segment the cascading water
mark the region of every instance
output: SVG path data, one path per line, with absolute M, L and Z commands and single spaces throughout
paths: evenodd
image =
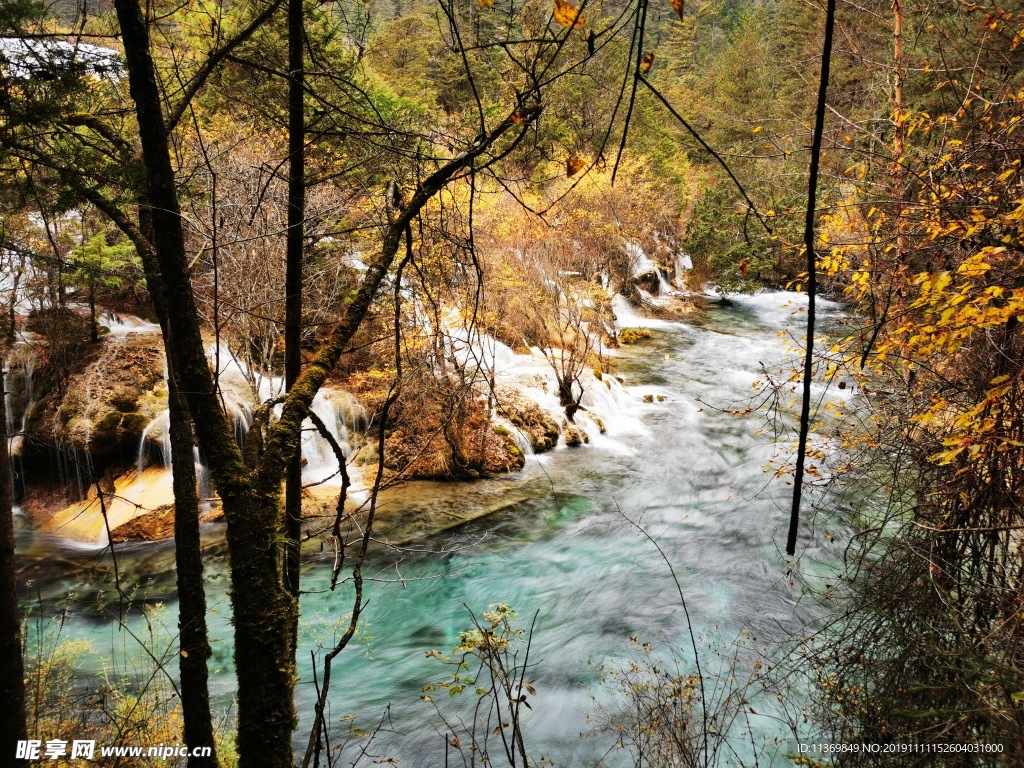
M 136 471 L 141 474 L 147 466 L 158 465 L 165 468 L 169 468 L 171 464 L 171 447 L 169 427 L 169 411 L 165 409 L 147 425 L 142 434 L 140 439 L 136 462 Z
M 232 421 L 234 437 L 237 444 L 244 450 L 248 434 L 249 429 L 252 423 L 253 413 L 248 404 L 234 401 L 227 404 L 228 413 Z
M 348 393 L 324 388 L 315 397 L 311 409 L 319 418 L 342 450 L 347 460 L 359 444 L 358 433 L 366 427 L 368 415 L 363 407 Z M 304 463 L 302 480 L 306 483 L 319 483 L 340 484 L 341 480 L 337 460 L 328 441 L 322 437 L 311 421 L 307 419 L 304 423 L 301 447 Z
M 799 359 L 784 349 L 779 332 L 801 337 L 805 298 L 788 293 L 736 298 L 731 307 L 712 307 L 702 327 L 641 318 L 623 302 L 615 302 L 620 325 L 648 327 L 653 338 L 614 353 L 615 376 L 587 382 L 580 422 L 599 417 L 609 431 L 586 447 L 532 456 L 517 475 L 463 484 L 418 483 L 381 494 L 381 512 L 419 505 L 454 518 L 470 509 L 486 509 L 490 516 L 396 552 L 378 550 L 372 557 L 365 626 L 353 647 L 337 658 L 333 673 L 339 695 L 331 717 L 355 715 L 360 729 L 371 731 L 388 704 L 393 728 L 375 736 L 375 753 L 413 765 L 444 764 L 444 745 L 433 703 L 424 701 L 422 687 L 451 675 L 426 652 L 451 650 L 472 619 L 492 603 L 508 602 L 528 618 L 539 611 L 530 657 L 535 695 L 522 723 L 528 749 L 561 765 L 626 765 L 625 750 L 615 750 L 615 733 L 598 732 L 581 741 L 596 699 L 608 704 L 597 668 L 629 665 L 631 634 L 666 650 L 685 673 L 693 662 L 674 582 L 657 550 L 622 517 L 638 520 L 674 565 L 707 667 L 722 659 L 715 653 L 747 628 L 754 634 L 801 626 L 813 612 L 784 575 L 790 565 L 781 553 L 788 516 L 789 485 L 762 469 L 781 452 L 758 414 L 744 419 L 729 412 L 749 405 L 761 370 L 787 373 Z M 312 558 L 304 571 L 298 712 L 308 723 L 315 689 L 309 659 L 321 640 L 334 637 L 350 609 L 351 585 L 327 590 L 330 566 Z M 58 600 L 87 581 L 53 558 L 53 542 L 36 540 L 27 526 L 20 524 L 18 552 L 43 599 Z M 518 381 L 547 411 L 560 411 L 543 355 L 515 355 L 495 345 L 491 354 L 507 381 Z M 759 765 L 784 764 L 796 745 L 758 700 L 745 719 L 756 734 Z M 169 550 L 155 546 L 124 552 L 119 567 L 157 580 L 147 589 L 170 598 L 174 573 Z M 843 551 L 844 528 L 832 519 L 800 532 L 806 561 L 826 562 Z M 210 616 L 216 658 L 214 687 L 228 706 L 232 696 L 229 618 L 222 612 Z M 314 407 L 339 438 L 355 420 L 335 398 L 326 396 Z M 223 556 L 209 556 L 207 596 L 212 605 L 227 600 Z M 94 640 L 102 653 L 109 629 L 71 613 L 64 632 Z M 848 389 L 841 393 L 848 407 L 857 407 L 856 396 Z M 751 749 L 747 740 L 735 743 L 738 750 Z M 819 302 L 823 316 L 835 306 Z
M 648 283 L 653 291 L 656 285 L 658 293 L 665 294 L 670 294 L 675 291 L 656 263 L 650 258 L 639 244 L 634 242 L 628 242 L 625 246 L 629 259 L 629 279 L 636 283 Z
M 685 289 L 686 275 L 689 271 L 693 269 L 693 262 L 690 254 L 683 252 L 677 252 L 675 259 L 675 279 L 676 286 L 680 289 Z

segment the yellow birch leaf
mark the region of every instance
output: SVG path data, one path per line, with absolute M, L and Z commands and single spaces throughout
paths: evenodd
M 553 15 L 554 19 L 562 26 L 566 28 L 582 28 L 585 20 L 583 14 L 572 4 L 563 0 L 555 0 Z

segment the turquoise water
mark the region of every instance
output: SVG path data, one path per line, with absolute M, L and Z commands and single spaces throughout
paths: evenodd
M 449 651 L 475 615 L 495 603 L 510 603 L 526 621 L 537 611 L 531 658 L 536 695 L 524 720 L 526 742 L 536 756 L 549 756 L 557 766 L 628 765 L 628 754 L 613 748 L 615 737 L 591 726 L 596 705 L 615 706 L 598 668 L 629 663 L 631 635 L 650 641 L 689 669 L 693 654 L 676 586 L 657 549 L 627 519 L 640 523 L 671 560 L 686 598 L 706 669 L 720 665 L 716 654 L 747 628 L 755 637 L 800 627 L 814 612 L 789 582 L 783 550 L 791 487 L 763 470 L 778 452 L 764 414 L 732 415 L 757 403 L 754 385 L 764 367 L 778 380 L 793 367 L 780 330 L 800 338 L 800 301 L 791 295 L 767 294 L 711 310 L 702 326 L 652 322 L 652 339 L 622 352 L 614 361 L 632 401 L 609 421 L 609 433 L 580 449 L 556 451 L 531 460 L 518 476 L 475 483 L 466 490 L 466 504 L 507 503 L 500 512 L 399 551 L 376 551 L 370 564 L 365 623 L 356 641 L 335 662 L 331 707 L 332 722 L 351 714 L 361 730 L 371 731 L 389 706 L 389 726 L 375 736 L 369 752 L 379 759 L 396 757 L 402 766 L 444 765 L 445 728 L 431 704 L 421 699 L 423 686 L 444 678 L 445 671 L 426 651 Z M 97 596 L 112 606 L 111 568 L 101 553 L 70 549 L 55 540 L 35 536 L 21 524 L 23 600 L 42 600 L 43 611 L 70 604 L 64 634 L 91 639 L 100 653 L 117 631 L 97 607 Z M 348 585 L 324 592 L 331 564 L 312 555 L 305 569 L 297 703 L 301 724 L 295 743 L 304 746 L 314 699 L 310 654 L 343 630 L 352 604 Z M 213 541 L 207 552 L 207 584 L 215 649 L 213 690 L 223 703 L 230 700 L 232 682 L 223 544 Z M 119 565 L 123 584 L 139 583 L 146 602 L 167 601 L 173 627 L 173 556 L 168 545 L 141 545 L 126 550 Z M 758 754 L 760 765 L 784 764 L 793 743 L 772 744 L 780 729 L 769 717 L 750 721 Z M 818 533 L 805 541 L 805 557 L 827 561 L 834 546 Z M 464 703 L 439 702 L 456 714 Z

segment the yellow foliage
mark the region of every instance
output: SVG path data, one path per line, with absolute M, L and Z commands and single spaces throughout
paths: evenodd
M 586 19 L 576 6 L 564 0 L 554 0 L 553 19 L 562 26 L 568 28 L 583 28 Z

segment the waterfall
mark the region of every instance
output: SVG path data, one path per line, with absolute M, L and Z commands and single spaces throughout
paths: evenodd
M 63 484 L 70 485 L 72 480 L 76 483 L 79 496 L 84 498 L 93 484 L 95 473 L 91 454 L 74 447 L 58 451 L 57 456 L 59 467 L 59 475 Z
M 629 267 L 629 280 L 633 283 L 639 285 L 646 285 L 653 292 L 671 292 L 672 288 L 665 279 L 656 263 L 647 256 L 642 247 L 637 242 L 628 242 L 625 247 L 630 260 Z
M 169 411 L 165 409 L 145 427 L 140 439 L 136 462 L 136 471 L 141 474 L 145 467 L 157 463 L 162 467 L 169 468 L 171 464 L 171 446 L 169 430 Z M 158 452 L 158 456 L 153 457 L 153 448 Z
M 136 316 L 105 312 L 97 319 L 100 324 L 107 327 L 111 337 L 122 337 L 131 333 L 146 334 L 159 334 L 161 330 L 159 324 L 147 321 Z
M 227 402 L 226 406 L 233 425 L 234 438 L 239 447 L 244 451 L 247 435 L 252 422 L 253 412 L 247 404 L 240 402 Z
M 320 419 L 341 448 L 347 459 L 358 445 L 358 435 L 366 427 L 368 416 L 364 408 L 350 395 L 346 392 L 324 388 L 315 396 L 311 409 Z M 301 448 L 304 462 L 303 475 L 304 482 L 311 483 L 327 482 L 340 484 L 340 477 L 336 457 L 328 443 L 308 419 L 304 424 Z
M 205 511 L 209 510 L 213 492 L 208 469 L 203 461 L 198 447 L 193 447 L 193 457 L 198 488 L 197 490 L 200 510 Z
M 693 263 L 690 255 L 685 252 L 677 252 L 675 259 L 675 284 L 680 289 L 686 289 L 686 282 L 685 277 L 688 271 L 693 269 Z

